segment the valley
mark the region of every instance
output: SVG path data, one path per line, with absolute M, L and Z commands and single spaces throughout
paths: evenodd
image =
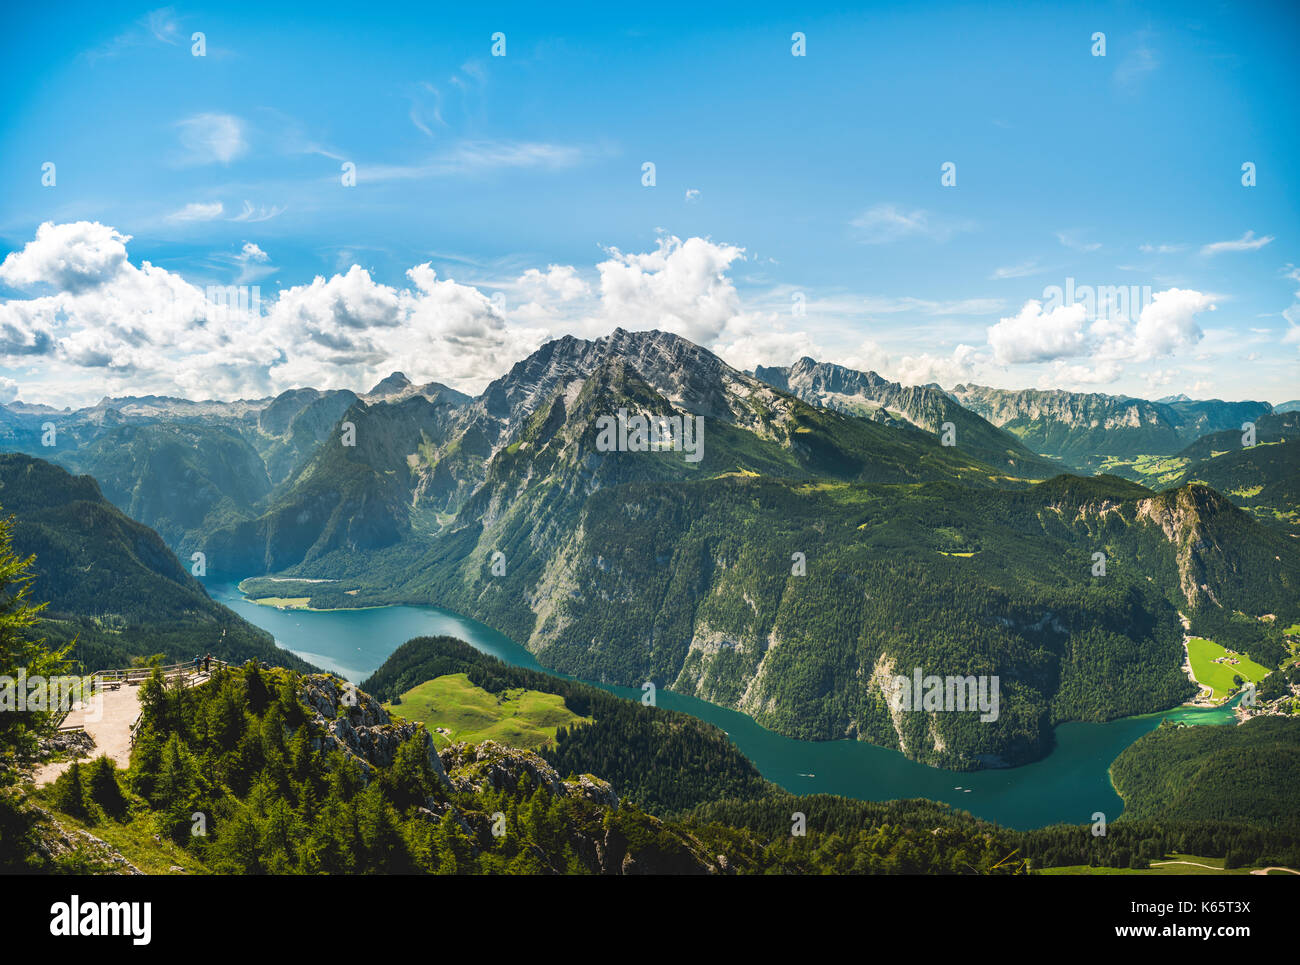
M 1209 708 L 1177 707 L 1168 711 L 1098 723 L 1062 723 L 1055 728 L 1053 749 L 1043 760 L 1015 768 L 956 773 L 917 764 L 896 751 L 853 740 L 805 741 L 785 737 L 761 726 L 748 716 L 687 695 L 661 689 L 657 691 L 657 705 L 717 726 L 765 778 L 793 794 L 822 794 L 876 801 L 917 798 L 938 801 L 1009 828 L 1024 829 L 1084 821 L 1094 809 L 1118 816 L 1124 805 L 1112 786 L 1106 769 L 1122 750 L 1165 720 L 1208 726 L 1235 724 L 1232 706 Z M 214 596 L 237 613 L 274 634 L 278 643 L 305 659 L 361 683 L 368 679 L 400 644 L 412 638 L 448 635 L 466 641 L 478 651 L 532 672 L 544 670 L 529 651 L 482 624 L 446 610 L 431 607 L 397 606 L 370 609 L 288 613 L 250 603 L 232 584 L 217 587 Z M 640 704 L 642 690 L 588 681 L 593 686 Z

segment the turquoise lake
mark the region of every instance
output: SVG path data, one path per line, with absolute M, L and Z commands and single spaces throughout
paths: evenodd
M 1067 723 L 1056 728 L 1056 748 L 1043 760 L 1016 768 L 965 773 L 944 771 L 911 761 L 898 752 L 860 741 L 809 742 L 790 739 L 765 729 L 743 714 L 661 689 L 657 695 L 657 705 L 687 713 L 720 727 L 766 778 L 794 793 L 826 793 L 871 800 L 921 797 L 946 803 L 1008 827 L 1021 829 L 1057 823 L 1087 824 L 1099 810 L 1111 821 L 1122 812 L 1122 802 L 1109 782 L 1108 766 L 1123 749 L 1166 719 L 1197 724 L 1227 724 L 1233 720 L 1231 708 L 1200 709 L 1182 708 L 1104 723 Z M 272 634 L 280 646 L 321 667 L 358 683 L 368 677 L 400 644 L 415 636 L 449 634 L 515 666 L 544 670 L 526 649 L 483 624 L 438 607 L 404 606 L 328 611 L 282 610 L 251 603 L 231 584 L 211 588 L 213 597 Z M 641 690 L 595 684 L 611 692 L 639 701 Z

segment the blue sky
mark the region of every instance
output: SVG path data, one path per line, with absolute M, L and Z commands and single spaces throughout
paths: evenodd
M 63 403 L 145 391 L 208 397 L 256 396 L 303 384 L 363 388 L 393 368 L 474 391 L 548 337 L 654 326 L 680 331 L 744 368 L 812 355 L 907 381 L 1060 388 L 1148 396 L 1295 399 L 1300 329 L 1297 12 L 1283 4 L 860 5 L 858 9 L 654 4 L 632 13 L 598 7 L 543 12 L 532 4 L 486 12 L 428 5 L 256 4 L 161 8 L 76 5 L 11 12 L 0 61 L 6 96 L 0 156 L 0 390 L 9 397 Z M 1050 287 L 1138 287 L 1136 305 L 1050 305 Z M 207 286 L 257 285 L 255 308 L 209 312 Z M 806 57 L 791 56 L 793 33 L 806 35 Z M 356 186 L 341 184 L 343 163 L 356 164 Z M 955 186 L 940 184 L 943 163 L 955 164 Z M 505 56 L 492 56 L 493 33 L 505 34 Z M 1255 186 L 1242 186 L 1244 162 L 1255 164 Z M 204 33 L 205 57 L 192 56 L 194 32 Z M 44 163 L 54 162 L 55 185 L 42 185 Z M 1092 55 L 1097 31 L 1105 32 L 1105 56 Z M 644 163 L 655 164 L 655 185 L 643 185 Z

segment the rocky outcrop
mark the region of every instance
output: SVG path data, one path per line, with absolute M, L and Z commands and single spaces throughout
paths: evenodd
M 65 828 L 50 813 L 29 801 L 24 806 L 30 809 L 37 817 L 35 841 L 35 849 L 42 858 L 51 861 L 77 854 L 99 874 L 140 875 L 144 873 L 110 844 L 87 831 Z
M 447 774 L 431 737 L 424 725 L 414 722 L 395 723 L 375 698 L 330 675 L 305 675 L 300 698 L 312 714 L 312 750 L 327 752 L 335 748 L 358 764 L 367 783 L 374 767 L 391 767 L 398 748 L 409 739 L 419 740 L 430 768 L 441 781 L 450 786 Z
M 94 738 L 83 729 L 61 731 L 42 739 L 39 744 L 39 756 L 41 760 L 47 760 L 54 755 L 67 755 L 69 759 L 79 760 L 88 757 L 95 746 Z
M 563 797 L 579 797 L 615 811 L 619 805 L 618 798 L 609 782 L 588 773 L 563 781 L 553 766 L 536 753 L 487 740 L 478 744 L 454 743 L 441 754 L 452 788 L 464 792 L 480 792 L 488 788 L 514 794 L 525 780 L 534 787 L 545 787 L 551 794 Z

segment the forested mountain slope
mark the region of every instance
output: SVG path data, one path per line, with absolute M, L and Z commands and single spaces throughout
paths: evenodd
M 272 637 L 214 601 L 153 530 L 126 517 L 103 498 L 93 478 L 71 475 L 58 466 L 18 454 L 0 455 L 0 510 L 16 517 L 12 541 L 19 556 L 35 555 L 33 599 L 49 603 L 39 628 L 55 644 L 77 639 L 71 656 L 89 670 L 127 666 L 132 657 L 163 653 L 169 662 L 190 659 L 199 651 L 239 661 L 251 656 L 288 666 L 308 667 L 302 660 L 276 647 Z

